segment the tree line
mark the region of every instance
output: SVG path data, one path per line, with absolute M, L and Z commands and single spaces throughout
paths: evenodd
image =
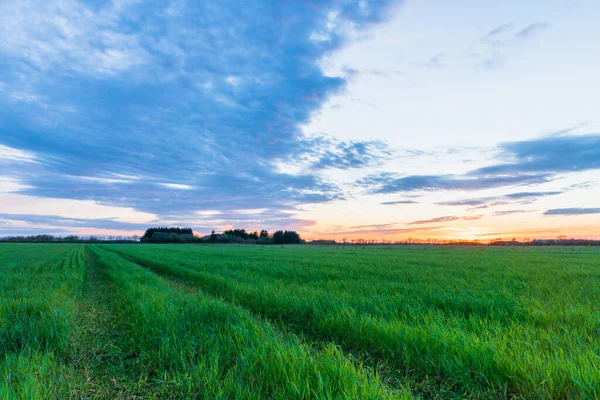
M 193 235 L 192 229 L 188 228 L 177 228 L 157 227 L 147 229 L 140 242 L 149 243 L 229 243 L 252 244 L 299 244 L 304 242 L 300 236 L 296 231 L 280 230 L 276 231 L 271 234 L 266 230 L 256 231 L 247 231 L 239 228 L 226 230 L 219 234 L 214 230 L 208 235 L 198 237 Z
M 12 236 L 0 238 L 0 242 L 9 243 L 135 243 L 139 242 L 150 243 L 228 243 L 251 244 L 296 244 L 323 245 L 355 245 L 359 246 L 380 245 L 410 245 L 414 244 L 433 245 L 486 246 L 600 246 L 600 240 L 568 238 L 562 236 L 555 239 L 540 239 L 517 241 L 516 239 L 510 240 L 503 240 L 499 239 L 486 243 L 479 241 L 454 240 L 416 239 L 397 240 L 397 241 L 369 239 L 356 239 L 346 240 L 345 238 L 340 241 L 319 239 L 305 242 L 296 231 L 279 230 L 269 234 L 268 230 L 254 231 L 247 231 L 243 229 L 230 229 L 217 234 L 214 230 L 209 235 L 201 236 L 195 236 L 191 228 L 167 227 L 148 228 L 141 238 L 135 235 L 131 236 L 83 236 L 70 235 L 62 237 L 46 234 L 23 236 Z
M 135 235 L 133 236 L 96 236 L 82 237 L 74 235 L 70 235 L 62 237 L 45 234 L 40 235 L 18 236 L 12 236 L 0 238 L 0 242 L 9 243 L 136 243 L 139 241 L 139 237 Z

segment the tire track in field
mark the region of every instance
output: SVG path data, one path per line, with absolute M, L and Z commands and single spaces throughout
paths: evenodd
M 86 247 L 79 256 L 76 262 L 85 263 L 86 272 L 81 293 L 77 303 L 77 312 L 75 333 L 72 341 L 73 365 L 73 377 L 69 395 L 74 398 L 100 398 L 104 399 L 125 398 L 149 398 L 140 391 L 140 377 L 132 374 L 136 369 L 130 368 L 132 356 L 127 350 L 124 332 L 120 329 L 118 317 L 115 311 L 118 307 L 115 286 L 91 260 Z
M 216 298 L 230 305 L 244 310 L 258 320 L 268 322 L 282 337 L 295 336 L 302 343 L 317 351 L 332 343 L 342 350 L 345 357 L 354 364 L 377 373 L 382 383 L 394 391 L 401 392 L 414 384 L 406 385 L 410 377 L 401 375 L 407 379 L 403 380 L 394 377 L 401 373 L 386 365 L 385 360 L 376 359 L 368 354 L 361 352 L 356 353 L 356 349 L 334 341 L 325 339 L 307 329 L 288 324 L 281 320 L 265 316 L 259 312 L 247 307 L 243 303 L 236 302 L 211 290 L 204 290 L 200 284 L 166 271 L 161 271 L 154 266 L 109 248 L 103 247 L 104 250 L 112 252 L 125 260 L 150 271 L 163 279 L 170 285 L 189 294 L 201 292 L 204 296 Z M 435 392 L 440 387 L 434 387 L 431 382 L 420 382 L 423 398 L 439 398 L 439 393 Z M 432 392 L 432 396 L 427 396 L 428 392 Z

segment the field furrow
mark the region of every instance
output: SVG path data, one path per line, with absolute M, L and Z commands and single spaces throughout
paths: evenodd
M 86 273 L 81 292 L 77 299 L 74 335 L 70 345 L 72 349 L 71 374 L 68 382 L 70 395 L 75 398 L 150 398 L 151 394 L 147 387 L 129 348 L 124 329 L 128 323 L 128 319 L 122 320 L 118 314 L 119 303 L 116 285 L 108 279 L 104 271 L 92 262 L 87 249 L 79 255 L 78 262 L 85 266 Z

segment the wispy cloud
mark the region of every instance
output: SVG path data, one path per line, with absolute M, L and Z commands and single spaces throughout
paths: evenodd
M 25 162 L 32 163 L 37 162 L 36 156 L 31 152 L 21 150 L 0 144 L 0 160 L 6 160 L 20 162 Z
M 397 200 L 399 201 L 395 201 L 383 202 L 379 204 L 392 206 L 397 205 L 404 205 L 411 204 L 415 204 L 419 203 L 413 200 Z
M 415 221 L 409 223 L 406 225 L 418 225 L 434 223 L 450 222 L 460 220 L 475 220 L 483 218 L 483 215 L 477 215 L 475 216 L 466 216 L 462 217 L 454 216 L 448 216 L 433 218 L 432 219 Z
M 392 222 L 394 223 L 379 224 L 361 225 L 348 227 L 351 229 L 362 229 L 366 228 L 381 229 L 387 228 L 400 224 L 400 222 Z
M 491 196 L 458 200 L 439 202 L 438 205 L 455 206 L 483 206 L 488 207 L 488 206 L 512 204 L 512 203 L 527 204 L 535 202 L 538 198 L 558 195 L 564 193 L 563 191 L 542 191 L 538 192 L 521 192 L 511 193 L 499 196 Z
M 600 214 L 600 208 L 562 208 L 558 209 L 551 209 L 544 212 L 544 215 L 579 215 L 596 214 Z
M 335 168 L 340 169 L 361 168 L 381 165 L 383 161 L 389 158 L 392 154 L 390 150 L 386 144 L 380 141 L 343 141 L 323 136 L 319 136 L 306 140 L 305 151 L 299 154 L 299 158 L 294 162 L 305 163 L 309 168 L 316 169 L 322 169 Z
M 526 213 L 534 212 L 534 210 L 505 210 L 503 211 L 497 211 L 492 214 L 495 216 L 501 216 Z
M 587 135 L 575 135 L 549 136 L 525 141 L 505 143 L 500 145 L 501 157 L 514 161 L 482 168 L 472 171 L 471 175 L 496 174 L 550 173 L 554 174 L 561 173 L 586 171 L 600 169 L 600 134 L 591 134 Z
M 550 25 L 548 23 L 542 22 L 537 22 L 532 24 L 531 24 L 517 32 L 515 35 L 520 38 L 528 38 L 534 35 L 543 30 L 544 30 L 548 29 Z
M 443 227 L 440 226 L 435 226 L 431 227 L 415 228 L 379 229 L 369 229 L 350 231 L 322 232 L 317 233 L 318 235 L 323 236 L 333 236 L 331 235 L 340 236 L 345 235 L 349 236 L 362 235 L 369 236 L 378 235 L 383 236 L 388 235 L 411 234 L 409 233 L 424 232 L 429 231 L 433 232 Z
M 496 69 L 506 64 L 508 49 L 523 45 L 526 39 L 532 38 L 542 31 L 549 28 L 551 24 L 544 22 L 536 22 L 517 30 L 512 23 L 505 23 L 495 27 L 479 38 L 477 42 L 473 44 L 469 50 L 469 54 L 479 65 L 489 69 Z
M 558 174 L 596 170 L 600 169 L 600 134 L 590 134 L 588 135 L 572 135 L 550 136 L 518 142 L 503 143 L 498 146 L 500 153 L 499 158 L 507 161 L 470 171 L 462 175 L 416 175 L 399 177 L 391 173 L 381 173 L 367 177 L 359 182 L 369 187 L 372 193 L 396 193 L 413 191 L 462 190 L 469 191 L 504 187 L 534 185 L 549 182 L 557 178 Z M 539 192 L 526 192 L 512 195 L 509 199 L 532 197 L 539 197 Z M 457 205 L 480 205 L 484 202 L 474 198 Z M 553 195 L 559 193 L 547 192 L 540 195 Z
M 433 56 L 428 60 L 424 62 L 415 62 L 411 64 L 416 67 L 433 68 L 437 69 L 445 67 L 444 66 L 444 53 L 440 53 Z
M 491 39 L 494 39 L 503 34 L 509 32 L 513 30 L 513 24 L 511 23 L 505 23 L 507 24 L 502 24 L 494 28 L 489 31 L 483 36 L 482 36 L 481 40 L 487 41 Z
M 11 57 L 13 61 L 24 61 L 39 68 L 47 70 L 57 65 L 66 70 L 84 74 L 93 74 L 112 75 L 138 67 L 151 61 L 151 57 L 142 44 L 142 36 L 130 30 L 125 15 L 132 7 L 125 3 L 113 2 L 100 9 L 96 9 L 81 2 L 66 0 L 61 2 L 24 0 L 3 2 L 0 6 L 0 15 L 10 15 L 0 27 L 0 35 L 4 38 L 0 44 L 0 51 Z
M 518 186 L 538 184 L 549 182 L 553 177 L 549 174 L 523 174 L 508 176 L 489 176 L 439 175 L 419 175 L 397 178 L 392 175 L 385 173 L 368 177 L 360 182 L 374 187 L 373 193 L 382 193 L 382 194 L 414 191 L 421 190 L 429 191 L 444 190 L 465 190 L 469 191 L 503 187 L 512 186 Z

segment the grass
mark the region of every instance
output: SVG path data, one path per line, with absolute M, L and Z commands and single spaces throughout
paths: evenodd
M 82 247 L 73 245 L 10 245 L 0 247 L 0 353 L 2 357 L 0 361 L 0 399 L 25 398 L 40 398 L 59 397 L 67 393 L 62 384 L 64 377 L 68 372 L 66 364 L 70 358 L 70 350 L 69 345 L 73 328 L 73 319 L 75 311 L 75 298 L 80 290 L 84 275 L 82 264 Z
M 0 245 L 0 349 L 0 398 L 108 398 L 112 397 L 171 398 L 554 398 L 600 398 L 600 250 L 592 248 L 567 248 L 325 247 L 126 245 L 10 245 Z

